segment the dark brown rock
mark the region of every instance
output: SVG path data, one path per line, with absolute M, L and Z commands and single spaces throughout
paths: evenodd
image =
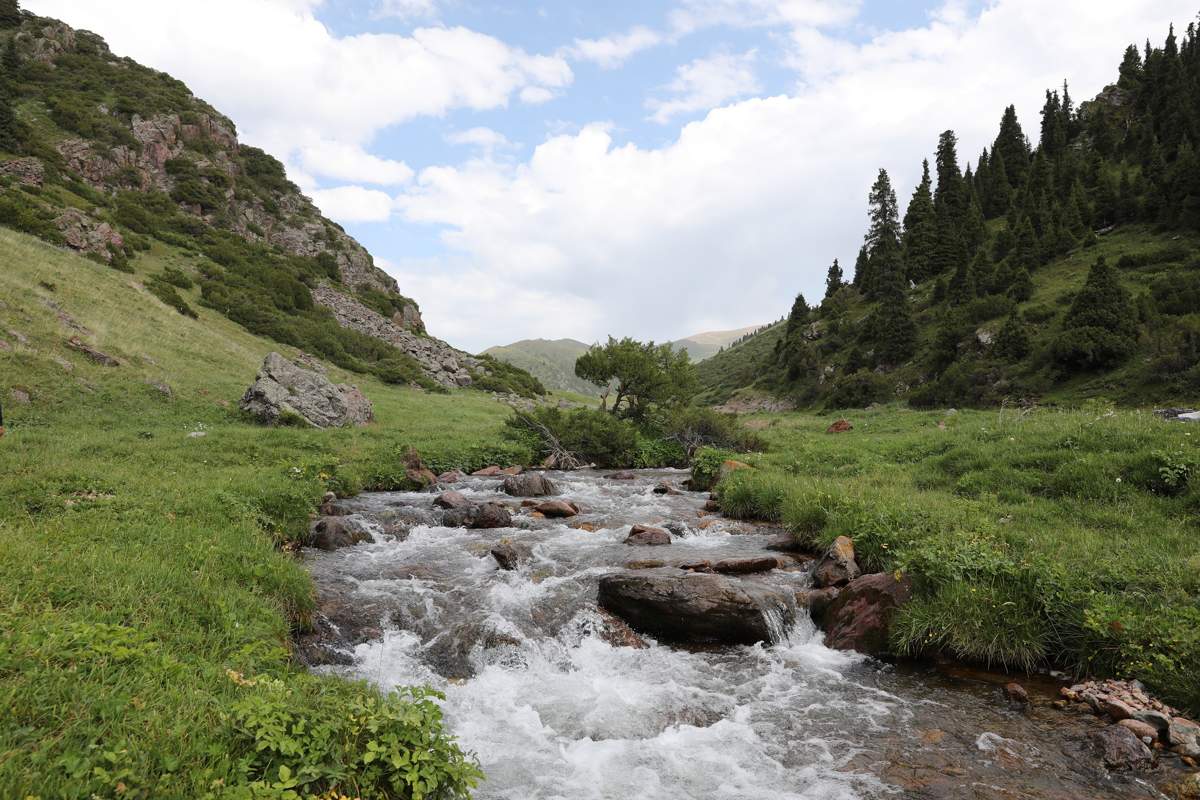
M 437 476 L 437 482 L 440 484 L 450 484 L 460 482 L 465 476 L 461 471 L 453 470 L 454 471 L 445 472 Z
M 343 517 L 322 517 L 313 523 L 310 529 L 309 543 L 312 547 L 325 551 L 332 551 L 355 545 L 364 542 L 371 541 L 370 535 L 351 523 Z
M 834 649 L 859 651 L 871 655 L 882 655 L 889 653 L 889 636 L 891 622 L 897 610 L 912 597 L 911 581 L 906 577 L 899 579 L 889 573 L 879 573 L 858 578 L 843 588 L 826 613 L 826 645 Z
M 853 425 L 847 420 L 843 419 L 839 419 L 829 426 L 826 433 L 833 434 L 844 433 L 853 430 Z
M 502 506 L 496 503 L 485 503 L 472 508 L 469 522 L 469 526 L 474 529 L 491 529 L 512 527 L 512 518 L 510 512 Z
M 438 496 L 434 501 L 434 506 L 444 509 L 449 509 L 464 508 L 470 506 L 470 501 L 458 491 L 447 491 Z
M 719 575 L 668 569 L 616 573 L 602 577 L 599 584 L 599 602 L 602 607 L 626 620 L 635 630 L 670 640 L 694 643 L 711 642 L 745 644 L 771 640 L 772 627 L 764 613 L 764 609 L 786 622 L 791 619 L 791 605 L 783 593 L 771 588 Z
M 575 516 L 579 514 L 579 508 L 574 504 L 569 502 L 558 500 L 553 500 L 540 503 L 536 505 L 536 511 L 548 518 L 567 518 Z
M 788 533 L 774 538 L 765 546 L 765 549 L 776 552 L 793 553 L 804 553 L 804 546 Z
M 736 558 L 717 561 L 711 564 L 711 570 L 717 573 L 735 575 L 763 573 L 779 567 L 779 560 L 773 556 Z
M 107 367 L 116 367 L 120 366 L 120 362 L 115 358 L 104 353 L 86 344 L 78 337 L 71 337 L 67 343 L 69 347 L 82 353 L 90 360 L 97 364 Z
M 1126 727 L 1119 725 L 1111 725 L 1101 730 L 1094 732 L 1089 736 L 1093 749 L 1099 754 L 1107 768 L 1114 771 L 1124 771 L 1149 768 L 1153 762 L 1153 753 L 1137 735 Z
M 830 547 L 814 568 L 813 583 L 817 588 L 832 586 L 844 586 L 858 577 L 861 573 L 857 564 L 853 542 L 848 537 L 839 536 Z
M 704 507 L 705 512 L 716 513 L 721 511 L 721 506 L 719 502 L 715 500 L 707 500 Z
M 635 649 L 644 649 L 649 646 L 644 639 L 639 635 L 621 618 L 603 609 L 598 609 L 600 620 L 598 635 L 602 640 L 615 647 L 629 647 Z
M 539 473 L 525 473 L 520 475 L 511 475 L 505 478 L 501 489 L 507 494 L 516 497 L 539 497 L 556 494 L 557 490 L 552 482 Z
M 498 545 L 492 548 L 491 553 L 502 570 L 511 571 L 517 570 L 524 564 L 529 562 L 532 557 L 532 552 L 528 545 L 516 543 L 509 539 L 503 539 Z
M 656 546 L 669 545 L 671 541 L 671 536 L 666 530 L 642 525 L 634 525 L 629 535 L 625 540 L 625 544 L 630 545 Z
M 1004 687 L 1004 693 L 1008 700 L 1014 704 L 1023 706 L 1029 704 L 1030 700 L 1027 690 L 1020 684 L 1016 682 L 1009 682 Z
M 437 483 L 437 476 L 426 467 L 416 450 L 410 448 L 405 455 L 404 463 L 406 478 L 411 482 L 423 488 L 430 487 Z
M 658 483 L 653 489 L 653 493 L 659 495 L 679 495 L 683 493 L 668 481 L 664 480 Z

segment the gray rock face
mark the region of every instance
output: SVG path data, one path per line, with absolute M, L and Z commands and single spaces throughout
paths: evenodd
M 68 246 L 77 251 L 98 256 L 106 262 L 110 262 L 113 257 L 113 251 L 124 248 L 124 239 L 112 226 L 105 222 L 98 222 L 77 209 L 72 208 L 65 211 L 55 219 L 55 224 L 63 236 L 65 242 Z
M 314 302 L 330 310 L 341 326 L 386 342 L 414 358 L 430 378 L 447 387 L 466 386 L 471 385 L 471 370 L 485 370 L 479 360 L 436 339 L 422 336 L 415 332 L 423 330 L 416 308 L 388 319 L 354 299 L 323 283 L 311 291 Z
M 45 168 L 43 162 L 39 159 L 31 157 L 6 160 L 8 161 L 0 162 L 0 175 L 12 177 L 23 185 L 39 187 L 43 185 L 45 174 Z
M 1110 770 L 1121 771 L 1146 768 L 1152 765 L 1153 753 L 1137 735 L 1127 728 L 1120 725 L 1111 725 L 1090 735 L 1091 742 L 1094 748 L 1101 756 L 1105 764 Z
M 266 424 L 275 424 L 288 415 L 295 415 L 314 427 L 325 428 L 367 424 L 373 421 L 373 410 L 370 402 L 357 388 L 345 385 L 334 385 L 320 372 L 308 369 L 286 359 L 278 353 L 272 353 L 267 356 L 254 384 L 247 391 L 240 403 L 241 409 Z
M 601 577 L 599 585 L 599 605 L 627 621 L 634 629 L 669 640 L 693 643 L 713 642 L 735 644 L 748 644 L 771 640 L 772 626 L 766 615 L 771 614 L 786 622 L 793 616 L 793 605 L 781 591 L 717 574 L 697 573 L 668 568 L 618 573 Z

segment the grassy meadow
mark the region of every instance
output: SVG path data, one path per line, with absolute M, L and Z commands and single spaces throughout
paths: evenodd
M 430 753 L 439 753 L 439 718 L 426 700 L 385 701 L 364 687 L 308 675 L 290 663 L 289 632 L 306 623 L 313 601 L 307 572 L 278 544 L 302 536 L 319 497 L 330 487 L 344 494 L 403 480 L 402 453 L 413 445 L 434 468 L 470 467 L 522 457 L 494 446 L 508 410 L 479 391 L 432 395 L 330 370 L 333 378 L 357 383 L 375 403 L 377 422 L 366 429 L 327 431 L 257 427 L 240 418 L 236 403 L 268 351 L 288 349 L 252 336 L 187 295 L 200 317 L 191 320 L 147 294 L 141 282 L 167 265 L 188 268 L 187 256 L 161 248 L 136 260 L 137 275 L 126 275 L 6 230 L 0 230 L 0 340 L 0 395 L 9 432 L 0 441 L 0 731 L 0 797 L 287 797 L 292 788 L 355 784 L 365 798 L 373 795 L 362 751 L 372 726 L 392 715 L 424 714 Z M 65 343 L 73 334 L 122 361 L 116 369 L 95 365 Z M 448 751 L 439 756 L 443 786 L 465 767 Z
M 821 549 L 839 535 L 851 536 L 866 570 L 908 572 L 917 583 L 917 600 L 902 612 L 893 642 L 899 652 L 917 655 L 941 653 L 974 662 L 1018 669 L 1054 667 L 1071 672 L 1137 677 L 1174 703 L 1200 711 L 1200 486 L 1190 485 L 1200 460 L 1200 428 L 1164 421 L 1145 411 L 1116 410 L 1095 403 L 1078 410 L 923 412 L 887 407 L 849 414 L 855 430 L 839 435 L 824 432 L 837 416 L 759 415 L 751 423 L 770 444 L 770 451 L 749 460 L 760 469 L 738 473 L 718 488 L 727 515 L 779 521 L 805 544 Z

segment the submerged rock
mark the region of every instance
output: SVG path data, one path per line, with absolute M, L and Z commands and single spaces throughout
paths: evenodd
M 263 423 L 276 424 L 291 417 L 297 418 L 314 427 L 325 428 L 367 424 L 374 420 L 371 402 L 355 387 L 333 384 L 321 372 L 307 367 L 316 366 L 311 362 L 304 366 L 286 359 L 278 353 L 270 353 L 266 358 L 254 384 L 247 390 L 240 403 L 240 408 Z
M 599 585 L 599 603 L 601 607 L 623 618 L 636 630 L 674 641 L 697 643 L 751 644 L 771 640 L 772 630 L 767 614 L 773 614 L 786 625 L 793 616 L 792 605 L 782 591 L 720 575 L 691 572 L 667 568 L 614 574 L 601 577 Z
M 490 552 L 502 570 L 511 571 L 519 569 L 522 565 L 529 562 L 532 558 L 532 550 L 528 545 L 516 543 L 509 539 L 503 539 L 498 545 L 492 548 Z
M 834 649 L 859 651 L 871 655 L 883 655 L 890 651 L 889 641 L 890 625 L 897 610 L 912 597 L 912 582 L 906 577 L 898 580 L 891 573 L 878 573 L 858 578 L 843 588 L 826 613 L 826 645 Z
M 314 522 L 310 528 L 309 542 L 312 547 L 325 551 L 332 551 L 351 546 L 364 542 L 371 541 L 371 536 L 365 531 L 344 517 L 331 516 L 321 518 Z
M 1105 764 L 1111 770 L 1120 771 L 1149 768 L 1153 762 L 1153 753 L 1137 735 L 1126 727 L 1119 725 L 1111 725 L 1101 730 L 1092 733 L 1089 738 L 1094 749 L 1099 753 Z

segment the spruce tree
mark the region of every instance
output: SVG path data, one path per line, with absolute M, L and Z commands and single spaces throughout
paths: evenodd
M 968 207 L 963 226 L 963 237 L 968 257 L 972 258 L 984 243 L 987 237 L 986 223 L 979 203 L 973 198 Z
M 22 21 L 22 16 L 18 0 L 0 0 L 0 28 L 11 28 L 18 27 Z
M 1085 283 L 1077 294 L 1063 322 L 1063 326 L 1053 345 L 1054 357 L 1067 368 L 1083 370 L 1110 367 L 1125 361 L 1137 347 L 1137 313 L 1129 295 L 1121 284 L 1117 271 L 1101 256 L 1090 271 Z
M 788 380 L 794 381 L 803 376 L 815 363 L 811 347 L 806 336 L 810 315 L 810 310 L 804 297 L 801 293 L 795 299 L 785 327 L 785 333 L 778 351 L 779 362 L 785 368 Z
M 827 272 L 826 283 L 826 290 L 824 299 L 827 300 L 834 296 L 844 285 L 843 272 L 837 259 L 835 259 Z
M 906 287 L 901 244 L 901 235 L 896 196 L 886 170 L 881 169 L 869 195 L 869 211 L 870 225 L 864 243 L 871 283 L 863 288 L 870 299 L 877 299 L 889 292 L 894 283 L 902 293 Z
M 872 275 L 866 245 L 861 247 L 856 259 L 854 278 L 852 284 L 861 292 L 867 294 L 869 286 L 873 285 L 874 281 Z
M 1031 349 L 1030 339 L 1027 326 L 1020 312 L 1014 309 L 996 336 L 993 346 L 993 354 L 1004 361 L 1013 362 L 1019 361 L 1027 356 Z
M 964 260 L 956 270 L 949 283 L 948 288 L 949 301 L 954 305 L 963 305 L 974 299 L 976 295 L 976 285 L 973 273 L 969 264 Z
M 1022 267 L 1016 269 L 1014 276 L 1007 289 L 1006 295 L 1018 303 L 1029 301 L 1033 294 L 1034 288 L 1031 276 L 1028 270 Z
M 923 177 L 914 192 L 904 218 L 903 250 L 906 275 L 911 282 L 920 283 L 935 274 L 932 268 L 932 262 L 936 241 L 936 220 L 933 201 L 932 184 L 928 159 L 923 164 Z
M 0 151 L 11 153 L 20 152 L 22 143 L 22 128 L 14 113 L 12 100 L 6 81 L 0 81 Z
M 937 214 L 948 213 L 956 225 L 961 224 L 961 220 L 966 208 L 965 188 L 957 157 L 957 138 L 953 131 L 947 130 L 940 135 L 936 156 L 937 186 L 934 199 Z
M 1021 186 L 1029 169 L 1030 153 L 1029 145 L 1016 115 L 1015 106 L 1009 105 L 1003 114 L 999 133 L 992 148 L 993 160 L 998 154 L 1003 160 L 1012 186 Z

